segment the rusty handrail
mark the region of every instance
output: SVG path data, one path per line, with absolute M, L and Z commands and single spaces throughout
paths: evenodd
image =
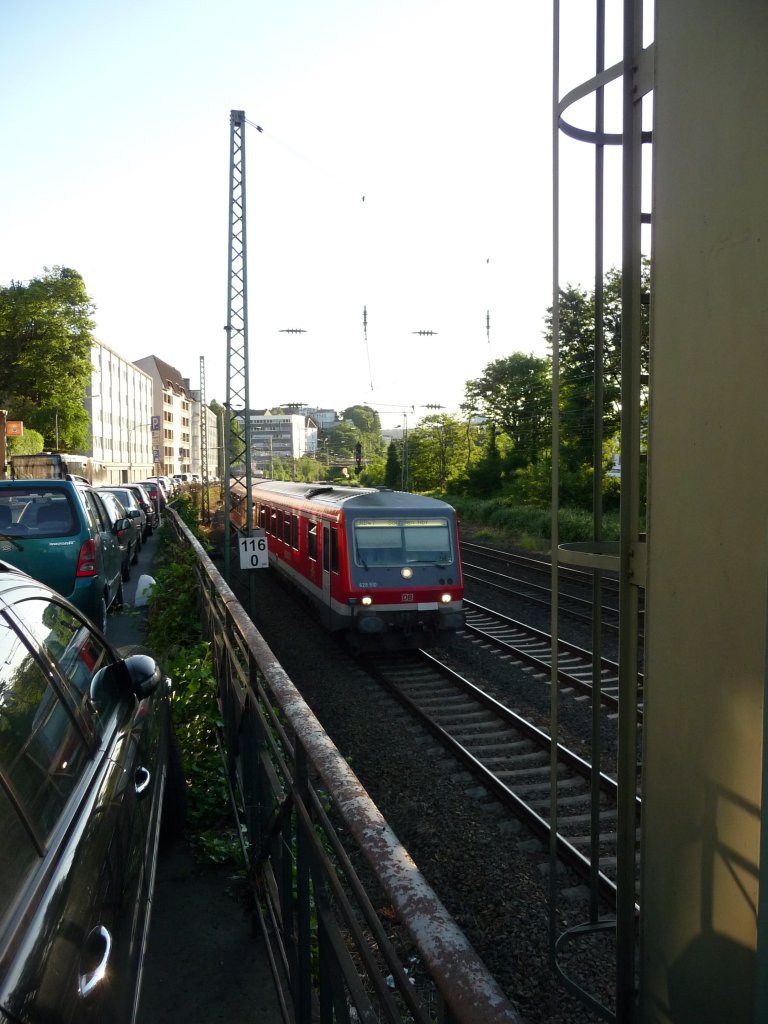
M 178 539 L 193 549 L 198 561 L 202 594 L 209 603 L 207 612 L 217 623 L 211 643 L 232 647 L 223 634 L 232 630 L 248 663 L 247 694 L 242 691 L 242 675 L 235 689 L 227 680 L 217 680 L 225 725 L 225 742 L 250 806 L 265 780 L 244 780 L 244 773 L 255 769 L 271 775 L 270 829 L 285 829 L 294 807 L 296 820 L 316 812 L 317 799 L 307 799 L 307 786 L 330 802 L 346 837 L 351 837 L 410 937 L 436 989 L 440 1011 L 420 1017 L 417 1005 L 409 1005 L 401 1020 L 439 1020 L 456 1024 L 523 1024 L 520 1017 L 343 758 L 199 542 L 176 514 L 170 511 L 168 515 Z M 339 853 L 322 866 L 323 884 L 317 871 L 317 848 L 305 855 L 314 867 L 315 903 L 324 929 L 328 919 L 327 908 L 321 913 L 329 867 L 344 854 Z M 244 752 L 242 722 L 252 717 L 260 705 L 266 717 L 258 734 L 260 750 Z M 256 860 L 255 868 L 265 876 L 253 879 L 260 894 L 274 889 L 286 867 Z M 290 935 L 283 936 L 279 958 L 288 976 L 309 952 L 300 948 L 292 955 Z M 306 996 L 298 993 L 294 978 L 289 978 L 296 1022 L 311 1019 Z M 356 986 L 350 983 L 346 965 L 334 976 L 344 983 L 347 1005 L 353 1002 Z M 250 850 L 265 851 L 275 835 L 249 835 Z M 271 913 L 271 928 L 287 926 L 276 903 Z M 410 990 L 410 981 L 405 973 L 393 982 Z M 362 891 L 362 883 L 355 877 L 351 887 Z M 293 895 L 299 894 L 303 883 L 298 878 Z M 285 833 L 280 834 L 279 848 L 285 850 Z M 276 708 L 283 728 L 272 718 Z M 374 980 L 372 989 L 380 995 L 380 987 Z M 374 932 L 379 958 L 383 955 Z M 362 928 L 370 934 L 371 921 Z M 249 832 L 254 831 L 252 812 Z M 338 955 L 338 940 L 332 949 Z M 289 764 L 294 759 L 293 777 Z

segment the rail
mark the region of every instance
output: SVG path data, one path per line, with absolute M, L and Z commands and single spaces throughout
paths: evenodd
M 178 541 L 196 551 L 203 634 L 212 646 L 222 723 L 221 740 L 244 853 L 254 891 L 254 909 L 266 946 L 285 1024 L 361 1021 L 424 1024 L 523 1024 L 519 1016 L 429 885 L 301 696 L 198 541 L 172 510 L 167 515 Z

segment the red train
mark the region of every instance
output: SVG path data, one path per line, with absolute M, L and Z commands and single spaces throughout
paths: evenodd
M 253 524 L 266 530 L 270 564 L 318 605 L 323 624 L 332 631 L 346 631 L 356 647 L 389 648 L 424 646 L 439 634 L 457 630 L 463 623 L 463 583 L 455 509 L 443 501 L 398 491 L 264 480 L 253 482 Z M 244 517 L 236 513 L 233 493 L 233 518 L 241 525 Z

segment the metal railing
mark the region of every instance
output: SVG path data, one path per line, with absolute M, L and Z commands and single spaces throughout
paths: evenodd
M 211 644 L 222 722 L 221 739 L 244 853 L 255 895 L 255 913 L 265 942 L 284 1020 L 293 1024 L 316 1022 L 413 1022 L 417 1024 L 510 1024 L 521 1020 L 292 683 L 235 596 L 193 535 L 174 513 L 168 515 L 178 542 L 196 551 L 203 636 Z M 377 915 L 376 906 L 386 909 L 384 921 Z

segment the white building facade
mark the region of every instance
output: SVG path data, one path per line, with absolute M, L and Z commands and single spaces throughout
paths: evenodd
M 306 454 L 315 454 L 317 447 L 317 426 L 311 418 L 299 413 L 270 413 L 269 410 L 250 412 L 250 433 L 253 468 L 263 470 L 266 475 L 273 475 L 274 460 L 278 459 L 284 463 L 292 463 Z
M 153 381 L 147 373 L 102 343 L 94 340 L 91 350 L 91 376 L 90 393 L 84 400 L 89 419 L 90 449 L 86 452 L 101 468 L 99 475 L 100 482 L 117 484 L 146 478 L 153 470 L 151 423 L 153 398 Z

